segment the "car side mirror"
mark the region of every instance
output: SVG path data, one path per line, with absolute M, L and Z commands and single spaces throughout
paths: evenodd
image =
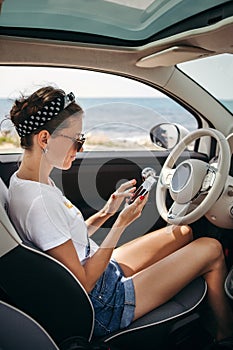
M 182 126 L 178 124 L 165 123 L 161 123 L 153 127 L 150 131 L 150 138 L 153 144 L 158 147 L 163 149 L 170 150 L 174 148 L 189 132 L 187 129 Z

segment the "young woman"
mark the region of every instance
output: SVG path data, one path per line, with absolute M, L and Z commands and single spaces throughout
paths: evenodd
M 82 284 L 89 295 L 95 309 L 95 335 L 100 336 L 127 326 L 134 320 L 167 301 L 197 276 L 203 275 L 208 285 L 208 298 L 217 322 L 217 340 L 231 336 L 233 331 L 233 315 L 223 289 L 226 272 L 224 257 L 220 243 L 214 239 L 202 237 L 192 242 L 192 230 L 187 226 L 172 226 L 152 232 L 122 246 L 115 248 L 119 239 L 127 226 L 139 217 L 148 197 L 140 196 L 131 205 L 126 204 L 118 216 L 110 231 L 99 247 L 89 237 L 111 216 L 116 213 L 124 200 L 131 197 L 135 190 L 136 180 L 131 180 L 121 185 L 111 196 L 102 210 L 84 221 L 80 211 L 74 207 L 56 186 L 49 176 L 53 168 L 70 169 L 77 151 L 81 151 L 85 139 L 82 133 L 82 108 L 76 103 L 73 93 L 66 95 L 64 91 L 49 86 L 40 89 L 28 97 L 16 100 L 10 113 L 12 120 L 21 139 L 21 146 L 25 149 L 22 162 L 17 172 L 12 176 L 9 191 L 9 203 L 10 215 L 19 233 L 53 257 L 57 259 L 69 268 Z

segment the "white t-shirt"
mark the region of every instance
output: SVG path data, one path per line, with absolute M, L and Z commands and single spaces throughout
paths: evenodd
M 99 247 L 92 239 L 88 238 L 87 227 L 81 213 L 62 193 L 55 185 L 51 179 L 51 185 L 43 184 L 38 182 L 27 180 L 23 180 L 17 177 L 17 173 L 14 173 L 11 178 L 9 189 L 9 214 L 13 222 L 21 237 L 32 242 L 43 251 L 56 247 L 70 239 L 72 240 L 78 254 L 80 261 L 84 261 L 87 256 L 92 256 Z

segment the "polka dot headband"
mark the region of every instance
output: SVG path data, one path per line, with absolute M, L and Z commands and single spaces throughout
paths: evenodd
M 40 128 L 44 125 L 49 121 L 54 118 L 63 110 L 69 105 L 73 102 L 75 101 L 75 97 L 73 93 L 72 92 L 62 97 L 58 97 L 51 101 L 46 103 L 41 110 L 39 110 L 35 113 L 29 117 L 25 119 L 19 124 L 15 126 L 18 133 L 20 137 L 24 137 L 32 133 L 36 130 Z

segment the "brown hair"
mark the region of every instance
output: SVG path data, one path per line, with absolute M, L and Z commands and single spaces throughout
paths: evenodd
M 41 88 L 28 97 L 23 96 L 20 98 L 15 100 L 14 104 L 10 112 L 10 117 L 14 125 L 17 126 L 29 117 L 34 114 L 35 114 L 44 107 L 45 104 L 53 100 L 58 97 L 64 98 L 65 93 L 63 90 L 55 88 L 51 86 Z M 62 129 L 68 126 L 68 118 L 75 113 L 83 113 L 82 109 L 77 103 L 73 102 L 65 108 L 54 118 L 53 118 L 45 124 L 32 132 L 32 133 L 21 138 L 21 147 L 25 149 L 30 149 L 33 143 L 32 141 L 33 135 L 38 134 L 42 130 L 47 130 L 51 134 L 60 127 Z

